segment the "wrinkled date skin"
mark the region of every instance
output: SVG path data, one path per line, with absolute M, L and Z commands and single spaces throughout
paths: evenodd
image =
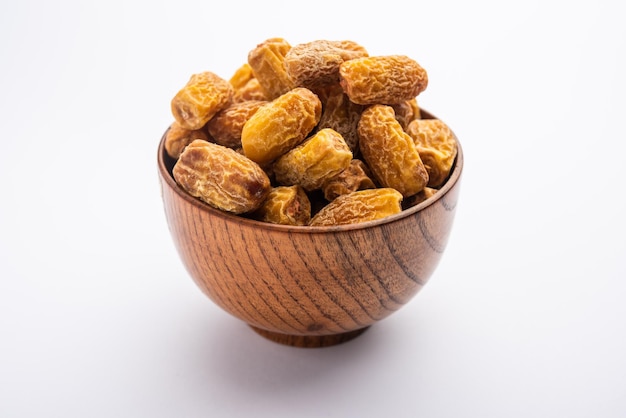
M 420 119 L 419 105 L 417 105 L 417 101 L 414 97 L 414 99 L 405 101 L 397 104 L 391 105 L 394 110 L 396 119 L 400 124 L 405 131 L 412 120 Z
M 300 185 L 307 191 L 320 189 L 326 180 L 335 176 L 348 167 L 353 157 L 352 153 L 340 134 L 330 128 L 321 130 L 301 144 L 280 157 L 273 166 L 273 170 L 277 183 L 284 185 Z
M 215 143 L 232 148 L 236 148 L 241 147 L 241 133 L 245 124 L 259 108 L 268 103 L 265 101 L 250 100 L 236 103 L 234 103 L 217 113 L 206 125 L 208 131 Z
M 244 125 L 241 136 L 241 143 L 245 155 L 262 166 L 271 162 L 302 142 L 318 123 L 321 116 L 322 105 L 317 95 L 305 88 L 295 88 L 258 109 Z
M 306 193 L 302 187 L 298 185 L 292 186 L 279 186 L 272 188 L 270 192 L 260 208 L 253 213 L 252 217 L 257 220 L 276 224 L 305 226 L 309 223 L 311 216 L 311 203 Z
M 350 161 L 349 166 L 337 175 L 327 180 L 322 187 L 325 200 L 331 201 L 341 195 L 347 194 L 359 190 L 368 189 L 372 189 L 376 187 L 371 178 L 371 174 L 369 168 L 360 159 L 354 159 Z
M 358 141 L 357 126 L 364 106 L 351 102 L 338 83 L 326 87 L 319 91 L 319 96 L 323 104 L 323 109 L 320 121 L 317 126 L 318 131 L 325 128 L 330 128 L 340 133 L 353 153 L 358 150 Z
M 257 79 L 268 100 L 272 100 L 296 87 L 287 73 L 285 66 L 285 56 L 292 47 L 284 38 L 270 38 L 258 45 L 248 55 L 248 62 L 256 79 Z
M 164 144 L 165 150 L 169 156 L 175 159 L 179 158 L 180 155 L 185 147 L 190 144 L 193 140 L 198 139 L 209 141 L 209 137 L 204 130 L 189 130 L 182 127 L 178 122 L 174 121 L 166 133 Z
M 284 62 L 287 73 L 296 86 L 309 88 L 314 91 L 318 88 L 339 82 L 339 68 L 344 61 L 369 56 L 365 48 L 353 41 L 339 41 L 317 40 L 316 41 L 300 44 L 293 47 L 289 50 L 285 56 Z
M 355 103 L 364 105 L 379 104 L 397 104 L 414 98 L 427 88 L 428 82 L 427 72 L 414 60 L 402 55 L 391 55 L 387 56 L 378 56 L 359 58 L 347 61 L 340 65 L 340 84 L 350 99 Z
M 271 187 L 269 178 L 263 170 L 255 163 L 243 155 L 229 148 L 216 144 L 200 140 L 195 140 L 183 150 L 173 169 L 173 177 L 181 187 L 191 195 L 218 209 L 237 214 L 247 213 L 257 209 L 263 202 L 267 196 Z
M 443 121 L 436 119 L 426 119 L 422 120 L 415 120 L 410 123 L 406 131 L 413 139 L 419 154 L 429 174 L 428 187 L 440 187 L 448 177 L 457 153 L 457 146 L 455 137 L 451 130 Z
M 175 96 L 171 102 L 171 111 L 176 121 L 184 128 L 190 130 L 197 130 L 202 128 L 214 115 L 225 107 L 229 102 L 233 93 L 233 88 L 231 84 L 214 73 L 208 71 L 192 75 L 188 82 Z
M 250 80 L 254 78 L 254 74 L 250 65 L 246 62 L 239 67 L 232 75 L 229 81 L 235 91 L 245 86 Z
M 343 195 L 338 197 L 320 210 L 311 220 L 309 226 L 320 226 L 341 225 L 359 223 L 383 218 L 398 213 L 402 211 L 401 203 L 403 199 L 402 195 L 396 190 L 391 188 L 379 188 L 358 191 Z
M 377 181 L 384 187 L 390 187 L 396 189 L 405 197 L 413 195 L 421 191 L 428 184 L 428 175 L 412 138 L 402 128 L 400 124 L 396 119 L 393 108 L 386 105 L 374 105 L 367 108 L 363 113 L 358 126 L 359 142 L 361 153 Z
M 266 94 L 261 87 L 258 80 L 256 78 L 252 78 L 244 85 L 240 88 L 236 89 L 233 95 L 232 100 L 233 103 L 248 101 L 269 101 Z

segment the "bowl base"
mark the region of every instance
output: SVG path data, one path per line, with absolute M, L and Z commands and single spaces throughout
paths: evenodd
M 331 346 L 343 343 L 351 340 L 357 337 L 367 330 L 369 327 L 362 328 L 357 330 L 343 333 L 327 335 L 312 336 L 291 335 L 273 332 L 258 328 L 250 325 L 251 328 L 260 335 L 268 339 L 277 343 L 296 347 L 311 348 L 318 348 Z

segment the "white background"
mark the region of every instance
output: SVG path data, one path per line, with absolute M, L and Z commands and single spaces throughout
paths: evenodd
M 224 2 L 2 1 L 0 15 L 0 417 L 483 417 L 622 417 L 626 415 L 626 240 L 625 201 L 626 28 L 618 1 L 478 1 L 380 2 L 290 1 Z M 419 100 L 422 106 L 447 122 L 463 142 L 466 163 L 457 215 L 446 253 L 430 282 L 407 306 L 347 344 L 324 349 L 294 349 L 264 340 L 239 321 L 220 310 L 198 291 L 177 257 L 164 217 L 156 168 L 156 144 L 172 119 L 168 102 L 193 72 L 209 70 L 228 78 L 257 43 L 278 35 L 293 44 L 319 39 L 351 39 L 365 46 L 371 55 L 406 54 L 417 60 L 429 73 L 430 84 Z

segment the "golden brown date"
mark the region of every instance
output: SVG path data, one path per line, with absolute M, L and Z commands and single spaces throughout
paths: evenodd
M 248 63 L 252 69 L 253 73 L 263 90 L 268 100 L 272 100 L 287 92 L 295 87 L 285 68 L 284 60 L 287 53 L 292 47 L 284 38 L 270 38 L 259 44 L 252 50 L 248 53 Z
M 210 139 L 206 132 L 203 130 L 189 130 L 184 128 L 175 120 L 170 126 L 165 135 L 164 146 L 167 153 L 170 157 L 177 159 L 180 155 L 185 147 L 195 139 L 199 139 L 209 141 Z
M 393 108 L 386 105 L 374 105 L 369 107 L 363 112 L 358 126 L 359 142 L 361 153 L 377 182 L 384 187 L 390 187 L 396 189 L 405 197 L 415 194 L 422 190 L 428 183 L 428 174 L 423 164 L 412 137 L 405 133 L 400 124 L 396 119 Z
M 401 204 L 403 197 L 399 192 L 391 188 L 378 188 L 358 191 L 339 196 L 314 215 L 309 224 L 311 226 L 322 226 L 341 225 L 359 223 L 379 219 L 401 212 L 402 209 Z
M 342 63 L 347 60 L 368 56 L 367 51 L 360 45 L 352 41 L 339 41 L 317 40 L 311 42 L 300 44 L 292 47 L 285 56 L 284 63 L 287 73 L 296 86 L 305 87 L 314 91 L 323 86 L 339 82 L 339 68 Z
M 186 85 L 180 89 L 171 102 L 171 110 L 173 115 L 176 120 L 184 129 L 195 130 L 202 128 L 217 112 L 226 107 L 232 96 L 233 92 L 233 88 L 231 84 L 214 73 L 208 71 L 192 75 Z
M 418 102 L 416 98 L 414 98 L 409 101 L 409 103 L 413 110 L 413 116 L 412 120 L 421 119 L 421 110 Z
M 246 122 L 242 130 L 241 141 L 245 156 L 262 165 L 266 165 L 271 162 L 302 142 L 318 123 L 321 115 L 322 105 L 317 95 L 305 88 L 295 88 L 263 106 Z
M 371 189 L 376 187 L 371 178 L 371 174 L 369 169 L 360 159 L 353 159 L 347 168 L 335 176 L 329 179 L 323 184 L 322 189 L 326 200 L 331 201 L 341 195 L 347 194 L 358 190 Z
M 311 217 L 311 203 L 304 189 L 297 185 L 292 186 L 279 186 L 272 188 L 261 206 L 252 214 L 252 218 L 260 221 L 285 225 L 307 225 Z
M 268 101 L 267 97 L 256 78 L 251 78 L 246 84 L 239 88 L 233 93 L 232 102 L 257 101 Z
M 243 102 L 233 103 L 219 112 L 207 123 L 206 128 L 213 139 L 215 143 L 232 148 L 236 148 L 241 146 L 241 133 L 244 125 L 257 110 L 268 102 L 262 101 L 245 101 Z
M 254 78 L 254 75 L 252 69 L 248 63 L 244 63 L 235 71 L 229 80 L 230 83 L 233 87 L 235 91 L 241 88 L 247 84 L 250 80 Z
M 455 136 L 446 124 L 440 120 L 436 119 L 421 119 L 412 121 L 407 128 L 406 132 L 411 136 L 422 161 L 428 172 L 429 176 L 428 186 L 436 188 L 441 186 L 448 177 L 457 153 L 457 146 Z
M 358 139 L 357 128 L 360 117 L 364 107 L 351 102 L 338 83 L 321 89 L 319 95 L 323 105 L 323 110 L 317 129 L 331 128 L 340 133 L 353 153 L 358 150 Z
M 321 130 L 276 160 L 272 167 L 277 182 L 282 185 L 299 185 L 308 191 L 321 188 L 326 180 L 335 176 L 348 167 L 352 158 L 352 153 L 340 134 L 329 128 Z
M 400 124 L 405 131 L 412 120 L 416 119 L 415 114 L 415 108 L 411 101 L 405 101 L 391 106 L 394 110 L 396 119 Z
M 184 149 L 173 169 L 173 177 L 181 187 L 191 195 L 219 209 L 237 214 L 251 212 L 260 206 L 270 191 L 270 180 L 262 169 L 254 162 L 232 149 L 216 144 L 200 140 L 195 140 Z
M 427 87 L 428 79 L 426 71 L 414 60 L 404 55 L 389 55 L 387 56 L 376 56 L 352 59 L 341 64 L 340 69 L 340 83 L 350 100 L 358 104 L 368 105 L 373 104 L 397 104 L 414 98 Z

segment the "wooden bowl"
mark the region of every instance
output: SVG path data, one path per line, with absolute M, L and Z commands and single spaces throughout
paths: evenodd
M 358 336 L 371 325 L 385 318 L 406 304 L 426 283 L 437 266 L 446 246 L 455 214 L 463 165 L 463 154 L 459 143 L 455 164 L 447 182 L 432 198 L 400 213 L 383 219 L 358 224 L 329 227 L 288 226 L 265 223 L 222 212 L 189 195 L 177 185 L 170 173 L 175 162 L 166 154 L 162 138 L 158 150 L 158 167 L 165 213 L 172 237 L 182 262 L 197 285 L 212 301 L 231 314 L 245 322 L 264 337 L 283 344 L 305 347 L 319 347 L 337 344 Z M 423 117 L 434 117 L 423 111 Z

